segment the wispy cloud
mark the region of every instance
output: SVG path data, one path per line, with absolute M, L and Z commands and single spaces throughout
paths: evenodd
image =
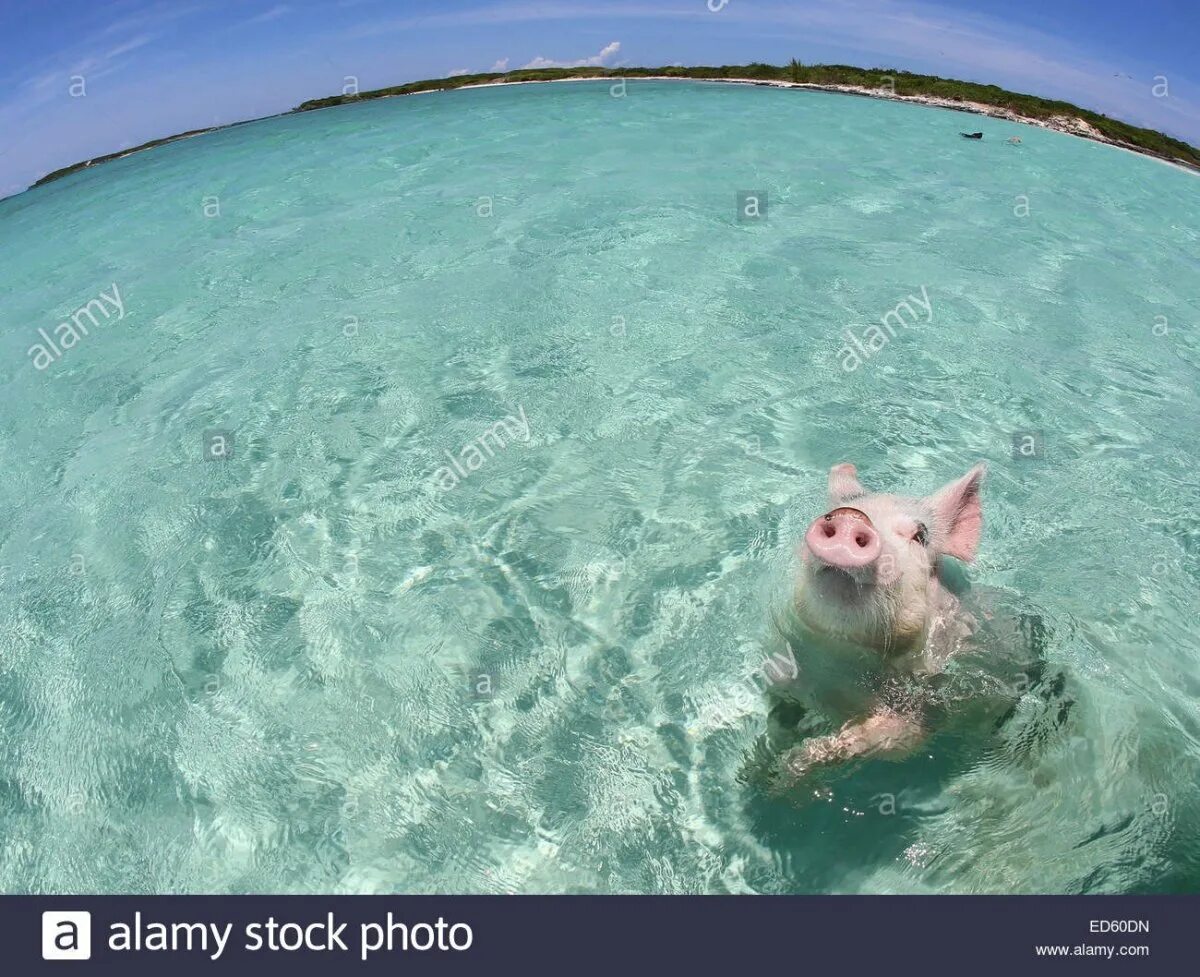
M 490 70 L 492 72 L 506 72 L 508 69 L 510 59 L 506 57 L 505 58 L 499 59 L 493 64 Z
M 594 66 L 602 66 L 620 51 L 620 42 L 614 40 L 595 55 L 577 60 L 559 61 L 538 56 L 522 67 L 527 68 L 546 68 L 553 67 L 568 68 Z
M 111 21 L 100 31 L 98 36 L 109 36 L 136 30 L 159 29 L 169 24 L 197 13 L 211 10 L 214 4 L 205 2 L 185 4 L 171 0 L 163 0 L 161 2 L 144 7 L 136 13 Z
M 148 44 L 155 40 L 158 35 L 154 34 L 142 34 L 118 45 L 107 52 L 104 56 L 107 59 L 112 59 L 135 50 Z
M 518 3 L 500 3 L 446 13 L 383 19 L 362 23 L 349 29 L 344 36 L 348 38 L 360 38 L 411 30 L 511 25 L 531 22 L 636 19 L 668 19 L 713 17 L 703 2 L 696 3 L 655 6 L 642 3 L 607 3 L 594 7 L 565 3 Z
M 241 26 L 250 26 L 270 22 L 278 19 L 286 15 L 291 11 L 291 7 L 286 4 L 278 4 L 242 22 Z
M 90 79 L 113 73 L 125 65 L 117 59 L 161 39 L 180 19 L 211 10 L 211 5 L 196 3 L 190 4 L 166 2 L 150 5 L 134 14 L 110 20 L 75 41 L 24 65 L 20 73 L 25 78 L 17 84 L 16 73 L 10 76 L 18 96 L 17 104 L 26 108 L 35 107 L 39 102 L 65 93 L 70 75 L 84 74 Z M 0 70 L 0 79 L 8 74 Z

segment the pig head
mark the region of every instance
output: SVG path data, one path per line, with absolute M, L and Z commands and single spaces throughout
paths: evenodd
M 829 474 L 829 508 L 811 523 L 799 548 L 802 563 L 795 604 L 802 622 L 821 635 L 888 653 L 908 651 L 923 645 L 932 631 L 954 613 L 958 602 L 942 584 L 939 574 L 945 557 L 971 561 L 979 544 L 982 525 L 981 486 L 986 467 L 982 463 L 927 497 L 914 498 L 868 491 L 860 482 L 853 464 L 834 465 Z

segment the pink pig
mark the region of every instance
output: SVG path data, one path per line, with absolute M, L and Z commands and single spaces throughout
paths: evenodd
M 830 509 L 812 521 L 799 548 L 802 564 L 795 597 L 797 639 L 805 652 L 799 676 L 819 698 L 824 690 L 826 711 L 850 717 L 836 734 L 807 739 L 783 757 L 783 772 L 790 779 L 802 776 L 817 765 L 863 756 L 904 754 L 916 748 L 922 737 L 920 708 L 911 702 L 886 703 L 876 689 L 857 689 L 858 697 L 845 695 L 848 662 L 884 675 L 917 677 L 939 672 L 951 656 L 969 641 L 975 622 L 943 582 L 945 558 L 972 561 L 979 544 L 982 525 L 981 486 L 986 467 L 982 463 L 929 496 L 920 499 L 870 492 L 860 483 L 853 464 L 834 465 L 829 474 Z

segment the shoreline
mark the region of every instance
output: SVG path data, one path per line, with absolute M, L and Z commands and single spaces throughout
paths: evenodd
M 982 101 L 929 94 L 900 94 L 886 87 L 873 88 L 855 84 L 792 81 L 778 78 L 717 76 L 713 77 L 672 74 L 625 74 L 615 72 L 599 74 L 592 73 L 568 77 L 544 77 L 508 79 L 505 75 L 475 76 L 489 79 L 456 84 L 453 77 L 411 84 L 416 85 L 434 84 L 438 86 L 409 91 L 383 90 L 337 99 L 306 102 L 288 111 L 185 132 L 153 140 L 145 144 L 86 160 L 44 175 L 26 188 L 0 200 L 14 199 L 29 191 L 110 161 L 123 158 L 183 139 L 275 118 L 361 102 L 470 89 L 567 82 L 613 82 L 664 81 L 740 85 L 825 92 L 946 109 L 1031 126 L 1081 138 L 1155 160 L 1191 174 L 1200 174 L 1200 164 L 1105 134 L 1085 119 L 1065 113 L 1038 118 Z M 1065 103 L 1059 103 L 1065 108 L 1078 108 Z
M 1192 174 L 1200 174 L 1200 166 L 1108 137 L 1078 117 L 1054 116 L 1049 119 L 1035 119 L 988 103 L 956 100 L 927 95 L 902 95 L 882 89 L 874 89 L 849 85 L 832 85 L 764 79 L 734 78 L 693 78 L 663 75 L 630 77 L 619 75 L 602 77 L 585 77 L 485 82 L 377 96 L 378 99 L 399 98 L 482 88 L 578 82 L 651 81 L 686 82 L 708 84 L 728 84 L 817 91 L 942 108 L 1031 126 L 1088 140 L 1154 160 Z

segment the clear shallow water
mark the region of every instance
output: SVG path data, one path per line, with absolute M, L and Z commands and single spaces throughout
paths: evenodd
M 0 203 L 0 506 L 0 889 L 7 891 L 518 891 L 816 892 L 1195 891 L 1200 887 L 1200 481 L 1196 474 L 1200 298 L 1200 181 L 1156 162 L 1049 132 L 906 105 L 758 88 L 643 82 L 614 99 L 605 83 L 523 86 L 381 101 L 246 126 L 152 150 Z M 1047 660 L 1067 676 L 1070 716 L 1030 746 L 1013 733 L 937 746 L 907 763 L 860 766 L 805 803 L 768 800 L 736 779 L 767 718 L 754 685 L 804 524 L 821 505 L 826 467 L 849 457 L 873 486 L 924 493 L 984 457 L 991 465 L 984 546 L 972 579 L 1035 606 L 1047 625 Z M 126 307 L 41 372 L 26 352 L 35 341 L 115 282 Z M 839 347 L 924 285 L 933 314 L 848 374 Z M 447 493 L 430 480 L 446 458 L 522 407 L 530 427 Z M 735 222 L 736 191 L 768 190 L 767 223 Z M 213 428 L 235 432 L 232 460 L 204 462 L 202 436 Z M 1044 431 L 1044 460 L 1013 460 L 1012 433 Z M 961 128 L 986 130 L 982 144 L 959 139 Z

